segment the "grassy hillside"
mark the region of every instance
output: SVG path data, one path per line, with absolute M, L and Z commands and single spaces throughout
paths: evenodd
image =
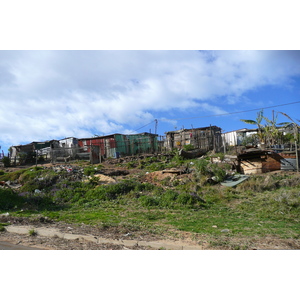
M 296 173 L 277 173 L 253 176 L 246 181 L 233 188 L 222 187 L 219 182 L 224 179 L 230 168 L 227 164 L 213 164 L 207 159 L 184 160 L 178 157 L 167 160 L 161 160 L 150 158 L 121 163 L 110 168 L 110 172 L 113 168 L 120 170 L 131 170 L 127 176 L 113 176 L 117 183 L 107 185 L 100 182 L 97 173 L 103 173 L 105 169 L 104 165 L 92 166 L 77 166 L 57 168 L 50 167 L 46 168 L 38 167 L 0 174 L 0 181 L 23 185 L 18 189 L 0 188 L 0 213 L 8 212 L 13 216 L 32 218 L 36 216 L 47 217 L 55 221 L 63 221 L 68 223 L 93 225 L 102 228 L 114 227 L 118 230 L 134 234 L 142 231 L 154 234 L 175 236 L 180 232 L 187 232 L 207 237 L 213 243 L 218 243 L 218 237 L 233 237 L 246 238 L 274 236 L 280 238 L 300 239 L 300 176 Z M 147 180 L 150 172 L 179 166 L 185 170 L 185 174 L 173 177 L 166 177 L 162 180 Z

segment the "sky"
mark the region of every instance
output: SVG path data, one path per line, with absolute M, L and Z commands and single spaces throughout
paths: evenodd
M 240 119 L 255 119 L 257 113 L 256 109 L 264 108 L 264 114 L 270 118 L 280 110 L 294 119 L 300 119 L 299 111 L 300 105 L 300 51 L 285 51 L 241 50 L 215 51 L 135 50 L 98 50 L 58 51 L 50 50 L 16 51 L 2 50 L 0 54 L 0 144 L 4 150 L 13 145 L 25 144 L 34 141 L 43 141 L 74 136 L 79 138 L 116 133 L 130 134 L 140 132 L 154 132 L 157 119 L 157 134 L 164 135 L 165 132 L 185 128 L 194 128 L 215 125 L 221 127 L 224 132 L 253 126 L 243 123 Z M 284 116 L 280 115 L 278 121 L 288 121 Z

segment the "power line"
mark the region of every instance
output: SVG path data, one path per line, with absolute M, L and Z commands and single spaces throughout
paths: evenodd
M 253 109 L 235 112 L 232 112 L 220 114 L 210 115 L 194 117 L 179 118 L 171 119 L 167 118 L 159 119 L 155 119 L 149 123 L 137 129 L 134 130 L 137 131 L 155 122 L 157 127 L 157 120 L 163 121 L 176 120 L 181 120 L 192 119 L 203 118 L 212 117 L 223 116 L 228 115 L 237 114 L 255 111 L 266 109 L 290 105 L 300 103 L 300 101 L 295 101 L 297 102 L 294 102 L 283 104 L 271 106 L 260 108 Z
M 283 104 L 272 106 L 260 108 L 248 110 L 242 111 L 234 112 L 219 114 L 203 116 L 193 117 L 179 118 L 173 119 L 169 119 L 163 118 L 165 119 L 158 119 L 161 121 L 177 120 L 192 119 L 201 118 L 212 117 L 228 115 L 243 113 L 260 110 L 272 108 L 283 106 L 291 105 L 293 104 L 300 103 L 300 101 L 296 101 L 298 102 L 294 102 Z M 149 124 L 145 125 L 146 126 Z
M 154 122 L 156 121 L 154 120 L 149 123 L 135 130 L 136 131 L 137 131 L 153 123 Z

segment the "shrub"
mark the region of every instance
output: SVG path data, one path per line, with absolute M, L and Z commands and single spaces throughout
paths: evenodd
M 197 172 L 198 172 L 202 175 L 208 175 L 210 173 L 209 170 L 208 166 L 210 162 L 208 160 L 204 159 L 200 159 L 195 162 L 195 167 Z
M 166 192 L 162 194 L 160 201 L 160 206 L 169 208 L 173 208 L 176 204 L 176 200 L 178 196 L 178 193 L 172 190 L 167 190 Z
M 3 159 L 1 160 L 4 165 L 4 167 L 9 167 L 11 165 L 10 162 L 10 158 L 5 156 L 6 157 L 1 158 Z
M 177 198 L 177 202 L 182 205 L 192 205 L 196 204 L 199 200 L 199 197 L 186 193 L 181 193 Z
M 159 205 L 159 201 L 154 197 L 146 195 L 144 195 L 139 198 L 139 199 L 142 205 L 148 207 L 154 206 L 158 206 Z
M 225 169 L 221 167 L 216 164 L 212 164 L 211 167 L 211 169 L 213 173 L 216 178 L 215 179 L 216 182 L 220 182 L 224 181 L 224 180 L 226 176 L 226 171 Z
M 136 163 L 134 162 L 128 162 L 126 165 L 127 169 L 131 169 L 136 167 Z
M 185 145 L 184 144 L 183 149 L 186 151 L 194 150 L 195 149 L 193 145 L 189 144 L 190 145 Z
M 12 209 L 16 207 L 16 208 L 20 207 L 23 202 L 24 204 L 24 202 L 23 198 L 19 196 L 14 192 L 12 190 L 0 189 L 0 210 L 8 210 Z
M 185 159 L 181 156 L 180 156 L 178 151 L 177 150 L 174 156 L 171 161 L 171 165 L 175 167 L 180 167 L 185 161 Z
M 98 170 L 94 167 L 90 166 L 85 168 L 84 169 L 84 175 L 89 176 L 90 176 L 94 175 L 97 171 Z

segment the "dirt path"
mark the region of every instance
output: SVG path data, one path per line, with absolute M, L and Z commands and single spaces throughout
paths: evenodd
M 74 229 L 66 224 L 56 224 L 40 226 L 42 224 L 13 225 L 7 226 L 5 231 L 0 232 L 0 241 L 8 242 L 17 245 L 29 247 L 35 247 L 47 250 L 212 250 L 216 249 L 223 250 L 277 250 L 300 249 L 300 239 L 282 239 L 270 236 L 266 237 L 240 238 L 228 236 L 222 237 L 210 237 L 202 236 L 192 239 L 189 233 L 182 233 L 181 239 L 162 239 L 161 237 L 149 236 L 131 238 L 131 234 L 117 233 L 113 233 L 109 230 L 95 231 L 95 228 L 84 227 L 81 231 L 80 228 Z M 34 230 L 35 235 L 30 235 L 29 230 Z
M 75 246 L 80 248 L 87 247 L 87 249 L 107 249 L 107 247 L 116 249 L 157 249 L 180 250 L 200 250 L 204 249 L 195 242 L 191 243 L 192 242 L 165 240 L 161 240 L 149 241 L 132 239 L 120 238 L 121 239 L 104 238 L 100 236 L 81 234 L 65 233 L 59 230 L 52 228 L 29 226 L 14 226 L 12 225 L 5 228 L 7 233 L 6 238 L 10 238 L 15 237 L 22 242 L 37 244 L 37 243 L 42 244 L 47 241 L 53 243 L 56 247 L 58 240 L 60 245 L 69 248 L 69 247 L 74 248 Z

